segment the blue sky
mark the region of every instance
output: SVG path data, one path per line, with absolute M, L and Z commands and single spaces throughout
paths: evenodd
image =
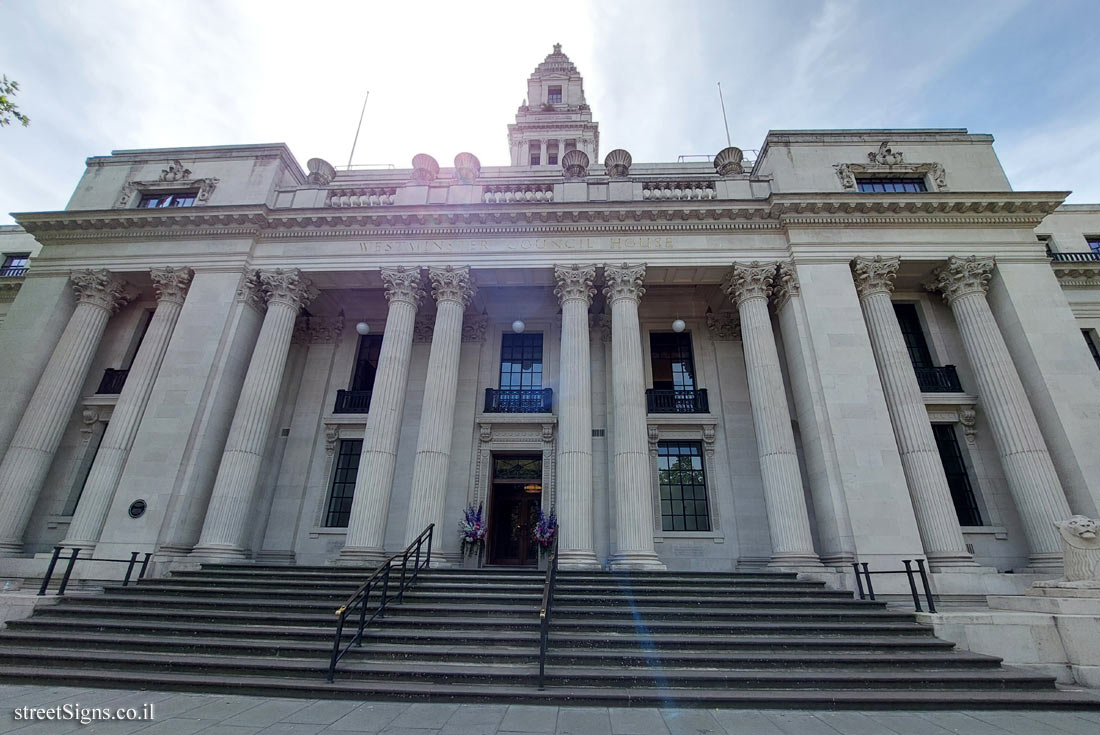
M 0 0 L 0 71 L 22 83 L 17 100 L 32 126 L 0 128 L 0 223 L 11 222 L 3 212 L 63 209 L 83 170 L 85 158 L 124 148 L 286 142 L 301 162 L 317 155 L 338 165 L 346 163 L 364 92 L 372 93 L 355 162 L 407 165 L 415 153 L 428 152 L 446 166 L 460 150 L 472 151 L 486 165 L 507 164 L 506 126 L 525 95 L 525 78 L 558 41 L 585 77 L 587 98 L 601 127 L 601 149 L 628 148 L 636 162 L 675 160 L 679 154 L 713 154 L 726 144 L 715 83 L 722 81 L 734 146 L 757 149 L 769 128 L 960 127 L 994 135 L 1003 166 L 1016 190 L 1073 190 L 1070 202 L 1100 202 L 1099 1 L 970 0 L 906 2 L 778 0 L 752 3 L 711 0 L 528 3 L 518 2 L 260 2 L 73 0 Z

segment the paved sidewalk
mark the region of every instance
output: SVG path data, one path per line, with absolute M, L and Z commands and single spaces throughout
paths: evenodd
M 542 733 L 548 735 L 973 735 L 1100 735 L 1100 713 L 975 711 L 959 712 L 838 712 L 779 710 L 718 710 L 405 703 L 298 699 L 0 684 L 0 733 L 26 735 L 133 735 L 297 735 L 375 733 L 382 735 L 498 735 Z M 135 722 L 15 721 L 13 711 L 23 707 L 55 707 L 67 704 L 91 707 L 140 709 L 152 702 L 155 721 Z

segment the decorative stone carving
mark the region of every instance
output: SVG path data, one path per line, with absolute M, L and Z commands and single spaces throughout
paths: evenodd
M 643 285 L 646 269 L 645 264 L 631 265 L 624 263 L 620 266 L 605 265 L 604 270 L 605 287 L 603 293 L 610 303 L 620 299 L 629 299 L 639 302 L 646 290 Z
M 93 407 L 85 407 L 82 412 L 82 423 L 80 430 L 83 442 L 88 442 L 94 430 L 95 426 L 100 420 L 100 414 L 97 408 Z
M 412 174 L 412 181 L 422 185 L 427 185 L 436 178 L 439 172 L 439 163 L 430 155 L 421 153 L 414 156 L 412 160 L 413 171 Z
M 959 422 L 963 427 L 967 443 L 973 445 L 976 440 L 976 409 L 972 406 L 960 406 L 958 414 Z
M 750 264 L 734 263 L 733 268 L 727 276 L 722 288 L 731 298 L 738 307 L 745 301 L 756 298 L 767 300 L 771 296 L 777 267 L 775 262 L 762 263 L 753 260 Z
M 541 437 L 543 442 L 550 443 L 554 441 L 554 431 L 555 425 L 552 423 L 543 423 L 541 426 Z
M 194 272 L 189 268 L 165 267 L 150 270 L 150 276 L 157 294 L 158 301 L 171 301 L 183 305 Z
M 896 257 L 885 258 L 877 255 L 871 258 L 861 256 L 854 259 L 851 264 L 858 293 L 861 299 L 876 293 L 883 293 L 890 294 L 894 289 L 894 283 L 900 263 L 900 258 Z
M 265 303 L 260 284 L 259 269 L 249 269 L 243 275 L 236 296 L 238 302 L 244 303 L 259 311 L 265 310 Z
M 297 310 L 306 306 L 314 300 L 320 293 L 312 284 L 312 282 L 297 269 L 274 269 L 260 271 L 259 276 L 261 288 L 268 304 L 277 303 L 283 303 Z
M 168 168 L 163 169 L 159 177 L 159 181 L 164 182 L 174 182 L 189 179 L 192 172 L 183 166 L 180 160 L 176 159 L 169 162 Z
M 463 322 L 462 333 L 462 342 L 472 343 L 477 342 L 484 342 L 486 337 L 489 321 L 488 317 L 484 315 L 472 315 L 468 314 Z
M 708 459 L 713 459 L 715 453 L 716 439 L 716 426 L 713 424 L 706 424 L 702 425 L 704 450 Z
M 116 275 L 105 269 L 95 270 L 85 270 L 73 271 L 70 276 L 71 283 L 79 302 L 92 304 L 100 307 L 113 314 L 121 307 L 133 299 L 134 291 L 127 282 Z
M 339 441 L 339 425 L 331 424 L 324 424 L 325 438 L 325 450 L 327 455 L 331 457 L 335 452 L 336 447 Z
M 577 179 L 586 177 L 589 164 L 589 158 L 586 153 L 579 149 L 566 151 L 561 160 L 566 179 Z
M 945 191 L 947 190 L 945 171 L 944 167 L 938 162 L 929 163 L 929 173 L 938 190 Z
M 855 189 L 857 185 L 856 179 L 851 165 L 846 163 L 834 164 L 834 170 L 841 182 L 843 188 L 848 189 Z
M 732 146 L 722 149 L 715 157 L 713 163 L 718 175 L 725 177 L 731 175 L 743 173 L 742 163 L 743 159 L 743 153 L 741 149 Z
M 490 442 L 493 438 L 493 428 L 491 423 L 481 423 L 479 426 L 479 438 L 481 442 Z
M 925 286 L 929 291 L 940 291 L 948 305 L 966 294 L 986 293 L 995 263 L 994 257 L 984 257 L 970 256 L 963 258 L 956 256 L 950 256 L 946 264 L 935 269 Z
M 735 313 L 707 313 L 706 318 L 706 325 L 713 341 L 740 341 L 741 337 L 739 316 Z
M 574 264 L 569 266 L 554 265 L 554 273 L 557 283 L 554 292 L 560 303 L 573 299 L 583 299 L 587 305 L 591 305 L 592 298 L 596 293 L 593 283 L 595 276 L 595 266 L 582 266 Z
M 479 159 L 471 153 L 465 152 L 461 152 L 455 156 L 454 163 L 455 170 L 459 179 L 468 184 L 473 182 L 480 176 L 481 165 Z
M 412 343 L 429 344 L 432 342 L 435 314 L 418 314 L 414 322 Z
M 654 456 L 657 456 L 658 452 L 658 447 L 660 435 L 659 428 L 657 425 L 647 425 L 647 435 L 650 453 Z
M 293 341 L 302 344 L 330 344 L 338 342 L 344 327 L 344 320 L 343 316 L 331 317 L 315 317 L 309 316 L 300 318 L 296 321 Z
M 429 279 L 432 285 L 432 295 L 437 302 L 446 301 L 455 301 L 465 306 L 477 291 L 476 285 L 470 276 L 470 270 L 468 266 L 455 267 L 449 266 L 429 268 Z
M 899 165 L 904 163 L 902 152 L 894 152 L 889 146 L 888 141 L 884 141 L 875 152 L 868 153 L 868 159 L 870 163 L 891 166 Z
M 1077 586 L 1100 589 L 1100 522 L 1081 515 L 1073 515 L 1068 519 L 1053 524 L 1061 536 L 1064 559 L 1064 576 L 1062 581 Z
M 602 343 L 610 343 L 611 339 L 611 329 L 612 321 L 610 315 L 606 314 L 589 314 L 589 326 L 590 330 L 599 330 Z
M 800 292 L 800 286 L 793 263 L 786 261 L 780 261 L 776 271 L 774 290 L 775 307 L 777 311 L 782 309 L 788 302 L 792 296 L 798 296 Z
M 381 275 L 385 288 L 385 294 L 387 301 L 405 301 L 417 307 L 423 295 L 421 272 L 419 268 L 407 268 L 400 266 L 394 269 L 381 269 Z
M 327 185 L 335 178 L 336 174 L 335 168 L 329 163 L 323 159 L 319 158 L 312 158 L 307 161 L 307 167 L 309 171 L 307 178 L 308 183 L 316 185 Z
M 205 204 L 219 182 L 218 178 L 188 179 L 163 179 L 164 173 L 159 181 L 145 181 L 129 180 L 123 186 L 116 207 L 129 207 L 136 194 L 157 194 L 177 192 L 182 188 L 196 189 L 196 204 Z M 191 174 L 189 170 L 184 169 L 181 173 Z
M 608 153 L 605 159 L 604 164 L 607 176 L 613 178 L 622 178 L 628 176 L 630 167 L 632 163 L 632 157 L 625 149 L 615 149 Z

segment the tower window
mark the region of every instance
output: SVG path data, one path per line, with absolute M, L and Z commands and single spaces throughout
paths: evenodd
M 548 87 L 548 95 L 547 100 L 548 104 L 562 104 L 562 87 L 559 85 Z
M 559 160 L 558 143 L 549 143 L 547 147 L 547 165 L 557 165 Z
M 530 163 L 529 165 L 534 166 L 540 165 L 541 161 L 541 147 L 540 142 L 534 141 L 530 143 L 529 149 Z

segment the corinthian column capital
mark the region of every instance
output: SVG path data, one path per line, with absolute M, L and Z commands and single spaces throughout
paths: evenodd
M 465 306 L 477 291 L 476 285 L 471 278 L 468 266 L 454 267 L 449 266 L 429 268 L 429 278 L 432 285 L 432 294 L 437 302 L 452 301 Z
M 774 294 L 776 309 L 780 310 L 785 306 L 792 296 L 798 296 L 800 292 L 800 286 L 794 264 L 788 261 L 779 261 L 774 282 Z
M 421 273 L 419 268 L 407 268 L 400 266 L 394 269 L 381 269 L 381 275 L 385 288 L 386 299 L 390 302 L 405 302 L 417 307 L 423 295 Z
M 643 285 L 646 269 L 645 264 L 631 265 L 624 263 L 620 266 L 604 265 L 605 288 L 603 290 L 604 295 L 608 297 L 610 303 L 623 299 L 628 299 L 639 302 L 646 290 Z
M 871 258 L 861 256 L 854 259 L 851 264 L 857 289 L 860 299 L 864 299 L 874 294 L 881 293 L 890 294 L 894 288 L 894 282 L 901 259 L 897 257 L 887 258 L 878 255 Z
M 284 303 L 296 310 L 305 307 L 319 295 L 319 291 L 313 286 L 311 281 L 303 275 L 299 269 L 275 269 L 268 271 L 260 271 L 259 276 L 261 287 L 269 305 L 273 303 Z
M 99 307 L 113 314 L 121 307 L 133 299 L 135 293 L 128 283 L 115 274 L 105 269 L 95 270 L 88 269 L 71 272 L 70 279 L 79 303 L 88 303 Z
M 150 276 L 157 294 L 158 302 L 169 302 L 183 304 L 193 276 L 193 271 L 189 268 L 165 267 L 151 269 Z
M 574 264 L 568 266 L 554 265 L 554 273 L 557 285 L 554 291 L 561 305 L 570 300 L 581 299 L 585 301 L 586 305 L 591 305 L 592 298 L 595 294 L 593 283 L 595 276 L 595 266 L 582 266 Z
M 260 281 L 258 269 L 249 269 L 243 275 L 236 296 L 237 301 L 244 303 L 261 312 L 264 310 L 265 306 Z
M 764 262 L 753 261 L 747 264 L 734 263 L 732 269 L 728 275 L 722 288 L 725 292 L 738 307 L 746 301 L 753 299 L 768 299 L 772 293 L 777 267 L 777 262 Z
M 925 287 L 931 291 L 940 291 L 949 305 L 962 296 L 976 293 L 983 294 L 987 291 L 995 261 L 993 257 L 983 257 L 971 256 L 964 258 L 950 255 L 946 264 L 935 269 Z

